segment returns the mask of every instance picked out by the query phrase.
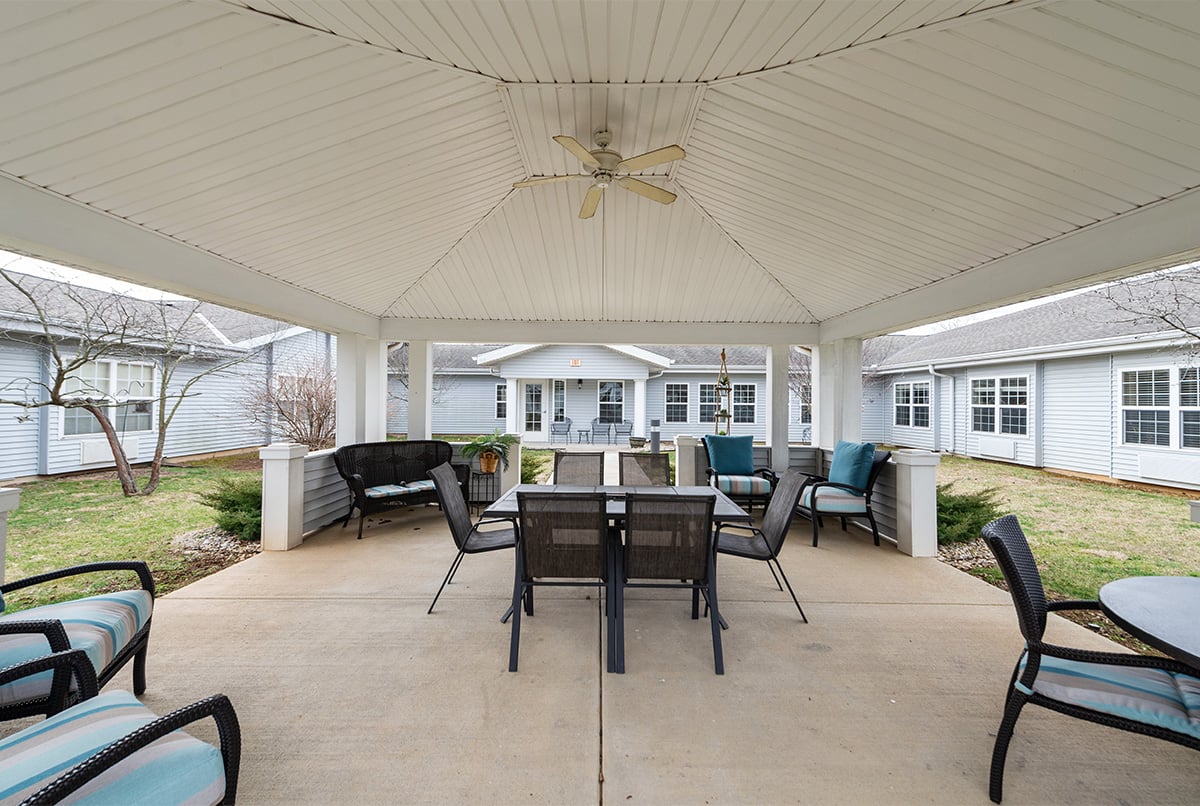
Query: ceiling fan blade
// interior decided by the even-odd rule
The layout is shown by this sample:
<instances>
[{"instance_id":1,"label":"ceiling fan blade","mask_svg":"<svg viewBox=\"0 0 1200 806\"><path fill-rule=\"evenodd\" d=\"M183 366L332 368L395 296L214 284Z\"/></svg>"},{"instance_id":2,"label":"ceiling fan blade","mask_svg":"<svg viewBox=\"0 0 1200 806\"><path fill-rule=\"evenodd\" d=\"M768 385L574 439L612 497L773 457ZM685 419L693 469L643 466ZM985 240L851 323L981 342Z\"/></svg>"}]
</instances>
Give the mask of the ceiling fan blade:
<instances>
[{"instance_id":1,"label":"ceiling fan blade","mask_svg":"<svg viewBox=\"0 0 1200 806\"><path fill-rule=\"evenodd\" d=\"M597 185L592 185L589 189L586 194L578 216L581 219L587 219L593 217L596 211L604 191L603 188Z\"/></svg>"},{"instance_id":2,"label":"ceiling fan blade","mask_svg":"<svg viewBox=\"0 0 1200 806\"><path fill-rule=\"evenodd\" d=\"M640 180L630 177L622 177L616 180L621 187L656 202L663 204L670 204L676 200L676 194Z\"/></svg>"},{"instance_id":3,"label":"ceiling fan blade","mask_svg":"<svg viewBox=\"0 0 1200 806\"><path fill-rule=\"evenodd\" d=\"M585 165L592 168L599 168L600 164L592 155L589 150L573 137L566 135L558 135L553 137L556 142L574 155Z\"/></svg>"},{"instance_id":4,"label":"ceiling fan blade","mask_svg":"<svg viewBox=\"0 0 1200 806\"><path fill-rule=\"evenodd\" d=\"M686 154L683 148L677 145L671 145L625 159L616 166L619 171L639 171L651 167L684 158Z\"/></svg>"},{"instance_id":5,"label":"ceiling fan blade","mask_svg":"<svg viewBox=\"0 0 1200 806\"><path fill-rule=\"evenodd\" d=\"M580 179L591 179L591 177L586 175L568 175L565 176L532 177L528 179L513 183L514 188L530 187L533 186Z\"/></svg>"}]
</instances>

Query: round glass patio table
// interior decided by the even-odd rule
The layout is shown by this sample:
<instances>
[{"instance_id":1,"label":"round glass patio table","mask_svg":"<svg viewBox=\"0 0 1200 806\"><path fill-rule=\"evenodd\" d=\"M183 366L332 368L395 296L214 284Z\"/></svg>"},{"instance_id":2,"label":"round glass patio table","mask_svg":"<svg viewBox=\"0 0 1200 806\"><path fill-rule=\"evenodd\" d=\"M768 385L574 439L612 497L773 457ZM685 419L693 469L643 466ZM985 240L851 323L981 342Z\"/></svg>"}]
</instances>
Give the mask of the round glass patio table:
<instances>
[{"instance_id":1,"label":"round glass patio table","mask_svg":"<svg viewBox=\"0 0 1200 806\"><path fill-rule=\"evenodd\" d=\"M1108 583L1100 589L1098 597L1102 609L1113 622L1147 644L1182 662L1200 669L1200 578L1181 576L1142 576L1125 578Z\"/></svg>"}]
</instances>

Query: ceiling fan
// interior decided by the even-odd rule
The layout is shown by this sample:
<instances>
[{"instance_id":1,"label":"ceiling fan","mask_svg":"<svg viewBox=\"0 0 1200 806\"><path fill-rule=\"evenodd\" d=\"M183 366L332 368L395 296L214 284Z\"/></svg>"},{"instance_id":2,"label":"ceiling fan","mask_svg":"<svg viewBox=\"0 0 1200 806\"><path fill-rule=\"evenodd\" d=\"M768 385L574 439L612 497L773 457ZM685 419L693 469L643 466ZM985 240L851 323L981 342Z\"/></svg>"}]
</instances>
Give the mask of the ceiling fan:
<instances>
[{"instance_id":1,"label":"ceiling fan","mask_svg":"<svg viewBox=\"0 0 1200 806\"><path fill-rule=\"evenodd\" d=\"M583 219L591 218L595 213L605 189L612 183L658 203L669 204L675 201L676 195L666 190L630 176L617 176L623 172L634 172L683 158L687 155L683 148L677 145L671 145L628 158L608 148L612 138L610 131L602 130L593 134L597 149L590 151L572 136L558 135L553 138L558 144L574 155L592 171L590 175L580 175L536 177L513 183L513 188L518 188L581 179L592 179L593 183L586 193L578 218Z\"/></svg>"}]
</instances>

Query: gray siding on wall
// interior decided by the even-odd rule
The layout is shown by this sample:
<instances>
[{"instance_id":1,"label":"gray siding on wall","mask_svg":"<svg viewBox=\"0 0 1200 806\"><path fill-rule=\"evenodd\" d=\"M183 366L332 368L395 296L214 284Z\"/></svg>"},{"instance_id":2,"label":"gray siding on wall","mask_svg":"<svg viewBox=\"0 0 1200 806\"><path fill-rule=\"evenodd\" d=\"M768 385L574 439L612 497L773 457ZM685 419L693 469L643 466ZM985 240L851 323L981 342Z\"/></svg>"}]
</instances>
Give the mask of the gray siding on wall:
<instances>
[{"instance_id":1,"label":"gray siding on wall","mask_svg":"<svg viewBox=\"0 0 1200 806\"><path fill-rule=\"evenodd\" d=\"M679 434L702 436L713 432L714 426L712 422L701 422L699 418L699 387L701 383L710 384L715 382L715 373L668 373L647 383L647 433L649 419L658 418L662 422L660 432L663 439L672 439ZM754 383L756 390L756 402L755 423L730 423L730 434L735 435L752 435L756 441L766 441L766 383L764 374L753 375L731 372L730 379L732 384ZM665 419L665 387L667 383L687 383L689 393L687 423L667 423Z\"/></svg>"},{"instance_id":2,"label":"gray siding on wall","mask_svg":"<svg viewBox=\"0 0 1200 806\"><path fill-rule=\"evenodd\" d=\"M1111 454L1113 442L1110 359L1107 355L1045 362L1043 378L1042 401L1043 465L1050 467L1106 475L1111 473Z\"/></svg>"},{"instance_id":3,"label":"gray siding on wall","mask_svg":"<svg viewBox=\"0 0 1200 806\"><path fill-rule=\"evenodd\" d=\"M330 524L345 517L351 500L347 483L339 475L334 464L331 450L309 453L304 459L304 494L303 531L306 533Z\"/></svg>"},{"instance_id":4,"label":"gray siding on wall","mask_svg":"<svg viewBox=\"0 0 1200 806\"><path fill-rule=\"evenodd\" d=\"M0 480L36 474L38 470L38 419L51 415L48 409L27 409L18 406L0 405ZM40 396L36 389L28 388L28 383L38 379L41 364L37 347L26 343L4 339L0 344L0 398L37 400Z\"/></svg>"}]
</instances>

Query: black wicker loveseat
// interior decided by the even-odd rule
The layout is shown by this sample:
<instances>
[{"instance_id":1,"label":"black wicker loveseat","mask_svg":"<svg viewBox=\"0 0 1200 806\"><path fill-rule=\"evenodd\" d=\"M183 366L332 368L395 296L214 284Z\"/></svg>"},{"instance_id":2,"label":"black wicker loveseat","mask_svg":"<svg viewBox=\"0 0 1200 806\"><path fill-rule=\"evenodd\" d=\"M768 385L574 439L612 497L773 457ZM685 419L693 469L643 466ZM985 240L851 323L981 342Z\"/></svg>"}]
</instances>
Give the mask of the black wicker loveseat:
<instances>
[{"instance_id":1,"label":"black wicker loveseat","mask_svg":"<svg viewBox=\"0 0 1200 806\"><path fill-rule=\"evenodd\" d=\"M363 520L367 515L391 507L408 506L438 502L434 484L427 471L451 460L453 450L449 443L438 440L412 440L352 444L337 448L333 456L338 473L346 480L351 492L350 506L342 524L344 529L357 507L359 511L358 539L362 538ZM466 497L471 467L466 464L453 464L454 470Z\"/></svg>"}]
</instances>

